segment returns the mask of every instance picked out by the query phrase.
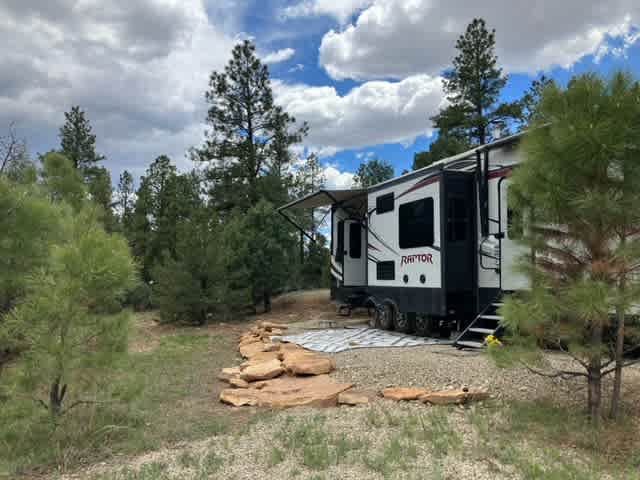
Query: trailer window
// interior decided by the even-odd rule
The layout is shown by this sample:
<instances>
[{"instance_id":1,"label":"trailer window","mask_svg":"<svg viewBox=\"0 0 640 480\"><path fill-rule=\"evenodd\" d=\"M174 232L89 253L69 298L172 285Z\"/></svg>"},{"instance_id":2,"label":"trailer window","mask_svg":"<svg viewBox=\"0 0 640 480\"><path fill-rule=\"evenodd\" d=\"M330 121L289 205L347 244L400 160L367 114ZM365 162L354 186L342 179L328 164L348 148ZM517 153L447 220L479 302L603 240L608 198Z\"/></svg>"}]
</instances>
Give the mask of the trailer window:
<instances>
[{"instance_id":1,"label":"trailer window","mask_svg":"<svg viewBox=\"0 0 640 480\"><path fill-rule=\"evenodd\" d=\"M376 270L378 280L395 280L395 261L383 261L376 264Z\"/></svg>"},{"instance_id":2,"label":"trailer window","mask_svg":"<svg viewBox=\"0 0 640 480\"><path fill-rule=\"evenodd\" d=\"M361 258L362 243L361 226L359 223L349 223L349 256L354 259L357 259Z\"/></svg>"},{"instance_id":3,"label":"trailer window","mask_svg":"<svg viewBox=\"0 0 640 480\"><path fill-rule=\"evenodd\" d=\"M394 194L392 191L391 193L379 196L376 199L376 213L379 214L389 212L394 210Z\"/></svg>"},{"instance_id":4,"label":"trailer window","mask_svg":"<svg viewBox=\"0 0 640 480\"><path fill-rule=\"evenodd\" d=\"M340 220L337 224L337 238L335 256L337 262L342 262L344 255L344 221Z\"/></svg>"},{"instance_id":5,"label":"trailer window","mask_svg":"<svg viewBox=\"0 0 640 480\"><path fill-rule=\"evenodd\" d=\"M430 197L400 205L399 210L399 244L401 249L413 248L425 246L432 246L434 242L434 199Z\"/></svg>"},{"instance_id":6,"label":"trailer window","mask_svg":"<svg viewBox=\"0 0 640 480\"><path fill-rule=\"evenodd\" d=\"M516 211L511 208L507 208L507 235L509 239L516 240L522 238L523 234L523 221L521 213Z\"/></svg>"},{"instance_id":7,"label":"trailer window","mask_svg":"<svg viewBox=\"0 0 640 480\"><path fill-rule=\"evenodd\" d=\"M467 203L465 199L466 198L453 196L448 198L447 215L447 241L452 242L467 241L468 232L469 214L467 210Z\"/></svg>"}]
</instances>

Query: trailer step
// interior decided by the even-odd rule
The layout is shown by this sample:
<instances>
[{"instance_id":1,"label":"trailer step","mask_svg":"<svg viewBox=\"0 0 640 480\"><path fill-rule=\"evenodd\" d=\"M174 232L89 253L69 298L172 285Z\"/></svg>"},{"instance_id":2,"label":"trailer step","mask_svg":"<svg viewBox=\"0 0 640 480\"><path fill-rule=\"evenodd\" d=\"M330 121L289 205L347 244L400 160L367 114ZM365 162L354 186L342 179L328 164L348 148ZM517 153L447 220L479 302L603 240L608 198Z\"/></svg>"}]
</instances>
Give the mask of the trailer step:
<instances>
[{"instance_id":1,"label":"trailer step","mask_svg":"<svg viewBox=\"0 0 640 480\"><path fill-rule=\"evenodd\" d=\"M473 327L468 329L468 331L472 332L479 333L487 335L492 335L495 331L495 329L482 328L478 327Z\"/></svg>"},{"instance_id":2,"label":"trailer step","mask_svg":"<svg viewBox=\"0 0 640 480\"><path fill-rule=\"evenodd\" d=\"M482 348L486 345L482 342L480 342L474 341L467 340L463 341L455 342L455 346L459 348Z\"/></svg>"},{"instance_id":3,"label":"trailer step","mask_svg":"<svg viewBox=\"0 0 640 480\"><path fill-rule=\"evenodd\" d=\"M496 297L493 302L489 303L475 318L457 338L452 344L458 348L482 348L486 346L484 339L489 335L499 336L503 330L502 323L503 317L497 313L499 309L503 304L500 297Z\"/></svg>"}]
</instances>

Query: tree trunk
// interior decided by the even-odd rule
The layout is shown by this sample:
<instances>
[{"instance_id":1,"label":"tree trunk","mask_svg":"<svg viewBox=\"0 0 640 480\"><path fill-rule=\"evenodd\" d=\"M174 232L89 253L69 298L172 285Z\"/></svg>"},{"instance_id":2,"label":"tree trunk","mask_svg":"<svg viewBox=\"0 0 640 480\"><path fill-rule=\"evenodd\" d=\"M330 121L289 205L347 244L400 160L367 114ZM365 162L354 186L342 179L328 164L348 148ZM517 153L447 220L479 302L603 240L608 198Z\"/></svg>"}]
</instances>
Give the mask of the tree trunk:
<instances>
[{"instance_id":1,"label":"tree trunk","mask_svg":"<svg viewBox=\"0 0 640 480\"><path fill-rule=\"evenodd\" d=\"M62 403L67 389L67 385L60 387L60 381L61 379L59 375L53 382L50 388L49 397L49 411L53 417L57 417L61 413Z\"/></svg>"},{"instance_id":2,"label":"tree trunk","mask_svg":"<svg viewBox=\"0 0 640 480\"><path fill-rule=\"evenodd\" d=\"M267 313L271 311L271 298L270 291L266 288L263 292L263 298L264 312Z\"/></svg>"},{"instance_id":3,"label":"tree trunk","mask_svg":"<svg viewBox=\"0 0 640 480\"><path fill-rule=\"evenodd\" d=\"M591 344L590 346L593 350L588 367L588 406L590 418L593 425L599 425L602 413L602 387L601 378L602 360L601 356L602 336L602 321L596 320L592 326L591 333Z\"/></svg>"},{"instance_id":4,"label":"tree trunk","mask_svg":"<svg viewBox=\"0 0 640 480\"><path fill-rule=\"evenodd\" d=\"M622 376L624 346L625 324L625 312L620 306L616 306L616 318L617 322L616 329L615 367L614 376L614 381L612 389L612 393L610 417L614 419L619 417L620 411ZM620 289L624 289L623 285Z\"/></svg>"}]
</instances>

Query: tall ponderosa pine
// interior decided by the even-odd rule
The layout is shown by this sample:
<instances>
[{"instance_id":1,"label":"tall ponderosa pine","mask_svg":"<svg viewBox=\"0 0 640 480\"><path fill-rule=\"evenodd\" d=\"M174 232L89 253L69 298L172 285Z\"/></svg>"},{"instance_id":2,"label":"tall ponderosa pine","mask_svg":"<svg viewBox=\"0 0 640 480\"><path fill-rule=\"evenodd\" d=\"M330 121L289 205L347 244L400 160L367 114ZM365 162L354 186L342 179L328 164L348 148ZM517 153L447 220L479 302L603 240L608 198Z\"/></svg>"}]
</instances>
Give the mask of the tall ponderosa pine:
<instances>
[{"instance_id":1,"label":"tall ponderosa pine","mask_svg":"<svg viewBox=\"0 0 640 480\"><path fill-rule=\"evenodd\" d=\"M435 141L430 146L429 150L421 152L415 154L412 168L414 170L428 166L437 161L463 152L471 148L471 144L464 136L458 135L445 135L441 133Z\"/></svg>"},{"instance_id":2,"label":"tall ponderosa pine","mask_svg":"<svg viewBox=\"0 0 640 480\"><path fill-rule=\"evenodd\" d=\"M534 123L523 144L526 159L515 172L509 189L515 212L521 217L530 219L530 228L525 228L524 241L535 251L534 264L528 267L532 285L531 290L509 300L504 308L505 323L513 335L504 353L516 353L528 360L542 361L537 345L554 345L573 358L575 367L546 372L557 377L583 377L588 382L588 406L592 420L597 423L602 413L602 378L615 372L611 414L615 417L619 411L622 368L635 360L625 358L626 350L640 347L638 324L630 311L631 305L640 301L640 285L632 280L640 268L640 240L638 236L640 221L640 165L637 146L640 138L640 85L629 76L618 74L606 82L594 75L585 75L571 81L566 92L552 85L544 90Z\"/></svg>"},{"instance_id":3,"label":"tall ponderosa pine","mask_svg":"<svg viewBox=\"0 0 640 480\"><path fill-rule=\"evenodd\" d=\"M274 103L267 65L262 64L255 53L255 46L248 40L232 49L232 58L223 72L212 72L210 79L210 90L206 92L206 99L210 106L208 111L207 122L210 128L205 143L201 149L194 151L194 157L199 160L209 162L208 180L212 183L211 195L218 210L228 210L237 207L245 211L255 204L261 196L259 186L260 178L268 174L282 175L284 166L289 162L288 147L299 142L307 127L293 130L294 119Z\"/></svg>"},{"instance_id":4,"label":"tall ponderosa pine","mask_svg":"<svg viewBox=\"0 0 640 480\"><path fill-rule=\"evenodd\" d=\"M444 74L444 88L451 105L432 118L441 134L467 139L472 144L484 144L492 139L492 129L503 129L508 128L510 120L520 120L520 103L498 103L500 93L508 78L502 74L502 70L497 63L497 57L494 52L495 44L495 30L487 30L484 19L474 19L468 26L464 34L460 36L456 43L457 55L453 61L453 68Z\"/></svg>"},{"instance_id":5,"label":"tall ponderosa pine","mask_svg":"<svg viewBox=\"0 0 640 480\"><path fill-rule=\"evenodd\" d=\"M361 187L368 187L384 181L393 178L394 174L394 170L392 165L388 161L376 158L372 158L360 164L354 177L355 184Z\"/></svg>"},{"instance_id":6,"label":"tall ponderosa pine","mask_svg":"<svg viewBox=\"0 0 640 480\"><path fill-rule=\"evenodd\" d=\"M117 190L117 205L120 217L121 231L129 238L132 226L132 219L134 207L135 195L133 178L130 172L125 170L120 175Z\"/></svg>"},{"instance_id":7,"label":"tall ponderosa pine","mask_svg":"<svg viewBox=\"0 0 640 480\"><path fill-rule=\"evenodd\" d=\"M61 153L71 160L75 168L83 171L91 167L95 167L98 162L104 160L103 156L96 153L96 137L92 132L92 128L82 109L78 106L73 106L70 112L65 112L65 124L61 127L59 136L61 140Z\"/></svg>"}]
</instances>

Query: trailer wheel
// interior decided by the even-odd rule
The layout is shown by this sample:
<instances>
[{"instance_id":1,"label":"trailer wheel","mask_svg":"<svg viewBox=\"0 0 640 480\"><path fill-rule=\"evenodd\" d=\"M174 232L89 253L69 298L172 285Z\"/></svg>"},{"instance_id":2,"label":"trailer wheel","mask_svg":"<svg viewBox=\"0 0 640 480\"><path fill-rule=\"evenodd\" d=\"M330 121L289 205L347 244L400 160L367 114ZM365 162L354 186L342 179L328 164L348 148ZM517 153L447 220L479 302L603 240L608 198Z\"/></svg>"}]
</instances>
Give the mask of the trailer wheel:
<instances>
[{"instance_id":1,"label":"trailer wheel","mask_svg":"<svg viewBox=\"0 0 640 480\"><path fill-rule=\"evenodd\" d=\"M388 302L386 302L378 308L376 312L376 327L381 329L388 330L393 330L394 324L395 323L394 319L396 315L396 311L394 305Z\"/></svg>"},{"instance_id":2,"label":"trailer wheel","mask_svg":"<svg viewBox=\"0 0 640 480\"><path fill-rule=\"evenodd\" d=\"M433 318L428 315L422 314L416 315L415 324L415 333L419 336L430 336L433 330L433 322L434 324Z\"/></svg>"},{"instance_id":3,"label":"trailer wheel","mask_svg":"<svg viewBox=\"0 0 640 480\"><path fill-rule=\"evenodd\" d=\"M410 333L414 331L414 327L416 315L415 313L399 313L394 316L394 329L399 332L406 333Z\"/></svg>"}]
</instances>

